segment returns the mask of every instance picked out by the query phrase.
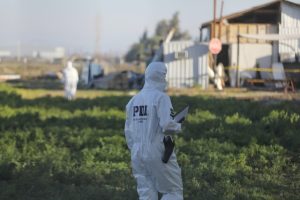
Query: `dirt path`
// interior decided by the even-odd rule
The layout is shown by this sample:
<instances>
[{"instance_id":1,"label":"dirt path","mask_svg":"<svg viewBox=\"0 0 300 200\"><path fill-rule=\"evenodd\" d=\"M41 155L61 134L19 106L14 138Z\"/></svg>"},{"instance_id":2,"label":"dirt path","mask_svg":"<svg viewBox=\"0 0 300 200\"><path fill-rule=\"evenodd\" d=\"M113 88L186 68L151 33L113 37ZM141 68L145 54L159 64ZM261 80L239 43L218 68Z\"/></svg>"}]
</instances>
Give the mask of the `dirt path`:
<instances>
[{"instance_id":1,"label":"dirt path","mask_svg":"<svg viewBox=\"0 0 300 200\"><path fill-rule=\"evenodd\" d=\"M262 100L293 100L300 101L300 91L298 91L294 93L288 92L290 93L285 93L282 91L271 91L255 90L251 90L244 88L228 88L223 91L218 91L213 89L205 90L201 90L194 88L190 88L192 89L171 89L167 92L171 95L176 95L174 96L183 95L192 96L199 95L210 96L218 98L236 98L241 99Z\"/></svg>"}]
</instances>

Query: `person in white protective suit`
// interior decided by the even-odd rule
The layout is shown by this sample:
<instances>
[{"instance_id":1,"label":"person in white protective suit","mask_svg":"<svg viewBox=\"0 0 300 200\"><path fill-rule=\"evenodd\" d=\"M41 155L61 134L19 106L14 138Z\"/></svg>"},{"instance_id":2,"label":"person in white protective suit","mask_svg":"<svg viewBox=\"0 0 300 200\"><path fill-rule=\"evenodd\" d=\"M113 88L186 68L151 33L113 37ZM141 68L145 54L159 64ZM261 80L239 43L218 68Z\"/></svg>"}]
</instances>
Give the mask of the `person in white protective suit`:
<instances>
[{"instance_id":1,"label":"person in white protective suit","mask_svg":"<svg viewBox=\"0 0 300 200\"><path fill-rule=\"evenodd\" d=\"M63 71L63 81L64 85L65 97L69 100L71 100L75 98L77 88L78 78L79 80L78 73L77 69L73 67L73 65L71 61L70 60L67 64L67 66Z\"/></svg>"},{"instance_id":2,"label":"person in white protective suit","mask_svg":"<svg viewBox=\"0 0 300 200\"><path fill-rule=\"evenodd\" d=\"M219 91L223 90L225 84L224 83L224 67L222 63L219 63L216 68L215 80L215 84L217 88Z\"/></svg>"},{"instance_id":3,"label":"person in white protective suit","mask_svg":"<svg viewBox=\"0 0 300 200\"><path fill-rule=\"evenodd\" d=\"M162 193L162 200L183 200L183 190L181 174L181 169L177 162L175 152L173 151L168 162L164 163L162 160L165 148L163 142L165 134L177 133L181 131L181 124L174 121L172 111L173 110L170 98L164 91L166 87L166 78L167 69L165 64L161 62L151 62L148 66L145 72L145 84L142 90L129 101L126 107L125 135L127 144L131 154L131 163L133 175L137 182L137 190L140 200L158 200L158 193Z\"/></svg>"}]
</instances>

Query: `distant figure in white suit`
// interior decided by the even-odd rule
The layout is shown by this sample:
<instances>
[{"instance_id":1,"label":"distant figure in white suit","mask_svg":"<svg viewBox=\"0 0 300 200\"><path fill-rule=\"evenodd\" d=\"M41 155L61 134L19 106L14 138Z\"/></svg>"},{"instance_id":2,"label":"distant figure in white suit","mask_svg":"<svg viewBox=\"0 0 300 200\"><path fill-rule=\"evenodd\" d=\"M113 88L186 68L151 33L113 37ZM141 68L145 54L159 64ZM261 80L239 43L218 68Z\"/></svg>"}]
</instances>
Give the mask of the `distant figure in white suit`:
<instances>
[{"instance_id":1,"label":"distant figure in white suit","mask_svg":"<svg viewBox=\"0 0 300 200\"><path fill-rule=\"evenodd\" d=\"M219 63L216 68L215 80L215 84L217 88L217 90L221 91L221 89L222 91L225 85L224 80L224 67L222 63Z\"/></svg>"},{"instance_id":2,"label":"distant figure in white suit","mask_svg":"<svg viewBox=\"0 0 300 200\"><path fill-rule=\"evenodd\" d=\"M78 73L77 69L73 67L73 65L71 61L70 60L67 64L67 66L63 71L63 80L65 93L65 97L69 100L71 100L75 98L75 96L77 89L78 77Z\"/></svg>"},{"instance_id":3,"label":"distant figure in white suit","mask_svg":"<svg viewBox=\"0 0 300 200\"><path fill-rule=\"evenodd\" d=\"M224 67L222 63L219 63L216 67L215 71L213 70L209 67L208 68L208 74L209 78L214 80L214 83L217 89L217 90L222 91L225 86L224 77Z\"/></svg>"}]
</instances>

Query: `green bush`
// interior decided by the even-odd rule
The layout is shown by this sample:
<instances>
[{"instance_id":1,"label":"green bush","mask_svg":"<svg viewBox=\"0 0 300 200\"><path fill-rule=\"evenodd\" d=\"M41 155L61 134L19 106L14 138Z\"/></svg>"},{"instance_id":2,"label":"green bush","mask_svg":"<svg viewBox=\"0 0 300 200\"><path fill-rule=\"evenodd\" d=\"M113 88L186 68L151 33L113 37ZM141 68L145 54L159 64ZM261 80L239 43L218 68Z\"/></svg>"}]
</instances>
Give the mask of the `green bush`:
<instances>
[{"instance_id":1,"label":"green bush","mask_svg":"<svg viewBox=\"0 0 300 200\"><path fill-rule=\"evenodd\" d=\"M114 200L125 199L137 199L136 184L131 172L130 163L130 158L123 132L125 117L124 108L130 97L126 96L107 96L102 98L88 99L79 99L69 102L62 98L55 97L51 98L23 99L9 86L0 86L0 199L42 199L46 200L59 199L81 199L110 199ZM185 105L190 104L190 113L183 125L183 132L175 137L177 157L182 170L185 199L193 200L204 199L299 199L300 193L300 161L299 157L300 149L300 114L299 103L291 101L272 104L231 99L220 99L198 96L192 97L180 96L171 98L176 111Z\"/></svg>"}]
</instances>

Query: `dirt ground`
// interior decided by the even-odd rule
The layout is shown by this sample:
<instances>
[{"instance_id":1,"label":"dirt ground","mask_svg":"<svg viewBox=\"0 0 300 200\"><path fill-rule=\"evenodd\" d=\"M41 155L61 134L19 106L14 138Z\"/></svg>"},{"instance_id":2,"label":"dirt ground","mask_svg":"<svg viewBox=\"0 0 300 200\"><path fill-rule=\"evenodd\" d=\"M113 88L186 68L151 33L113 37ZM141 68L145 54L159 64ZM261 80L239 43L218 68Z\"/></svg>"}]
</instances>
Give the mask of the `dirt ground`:
<instances>
[{"instance_id":1,"label":"dirt ground","mask_svg":"<svg viewBox=\"0 0 300 200\"><path fill-rule=\"evenodd\" d=\"M0 74L21 74L25 79L25 80L13 83L9 83L13 86L19 88L18 91L24 98L34 98L44 96L63 96L62 83L58 80L42 80L37 78L50 72L56 72L62 69L62 65L58 65L43 63L29 63L25 64L19 63L0 63ZM262 87L254 89L246 88L226 88L222 91L217 91L215 88L211 87L207 90L202 90L200 87L180 89L168 89L168 95L182 95L193 96L197 95L208 96L219 98L232 98L258 100L295 100L300 102L300 87L298 83L295 93L289 92L285 93L283 89L279 90L272 90ZM77 96L85 98L92 98L105 95L135 95L138 91L133 90L129 91L91 90L87 90L79 86ZM132 66L127 66L131 68L132 70Z\"/></svg>"},{"instance_id":2,"label":"dirt ground","mask_svg":"<svg viewBox=\"0 0 300 200\"><path fill-rule=\"evenodd\" d=\"M282 90L270 91L272 90L266 90L263 88L253 90L245 88L226 88L222 91L218 91L214 89L202 90L195 88L190 88L188 89L170 89L168 90L168 94L177 96L178 95L185 95L190 96L199 95L210 96L218 98L236 98L240 99L261 100L295 100L300 102L300 92L299 90L293 93L294 92L288 92L286 93Z\"/></svg>"}]
</instances>

